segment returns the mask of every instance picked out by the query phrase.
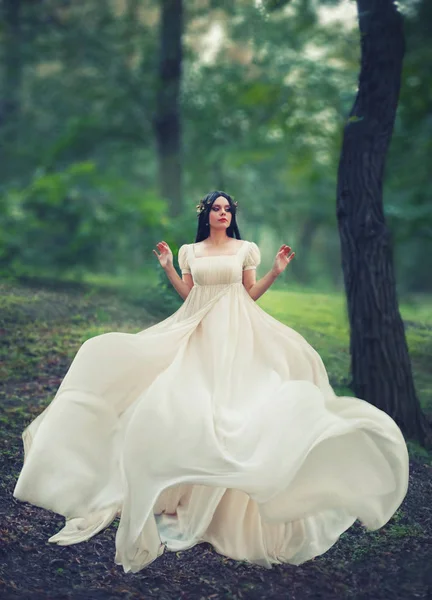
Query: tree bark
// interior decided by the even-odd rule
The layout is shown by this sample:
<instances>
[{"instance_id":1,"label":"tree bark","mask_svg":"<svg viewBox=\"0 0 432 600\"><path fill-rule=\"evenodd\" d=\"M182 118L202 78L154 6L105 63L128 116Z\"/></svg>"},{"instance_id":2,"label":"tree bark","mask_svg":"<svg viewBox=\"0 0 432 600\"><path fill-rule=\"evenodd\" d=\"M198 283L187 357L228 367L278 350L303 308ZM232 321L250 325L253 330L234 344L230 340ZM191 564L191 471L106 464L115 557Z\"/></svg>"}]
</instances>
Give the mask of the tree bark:
<instances>
[{"instance_id":1,"label":"tree bark","mask_svg":"<svg viewBox=\"0 0 432 600\"><path fill-rule=\"evenodd\" d=\"M390 233L385 221L383 206L383 181L385 161L393 130L399 95L402 65L405 47L402 18L393 0L357 0L361 41L361 64L358 93L345 128L338 174L337 215L341 243L342 263L351 332L350 347L353 390L357 396L370 402L390 415L406 435L429 447L432 443L431 429L421 410L415 390L403 323L398 307Z\"/></svg>"},{"instance_id":2,"label":"tree bark","mask_svg":"<svg viewBox=\"0 0 432 600\"><path fill-rule=\"evenodd\" d=\"M183 7L182 0L161 0L160 41L158 83L156 113L154 123L158 155L159 187L161 196L169 202L171 216L176 218L182 211L182 166L180 104L180 92L182 65L182 51Z\"/></svg>"}]
</instances>

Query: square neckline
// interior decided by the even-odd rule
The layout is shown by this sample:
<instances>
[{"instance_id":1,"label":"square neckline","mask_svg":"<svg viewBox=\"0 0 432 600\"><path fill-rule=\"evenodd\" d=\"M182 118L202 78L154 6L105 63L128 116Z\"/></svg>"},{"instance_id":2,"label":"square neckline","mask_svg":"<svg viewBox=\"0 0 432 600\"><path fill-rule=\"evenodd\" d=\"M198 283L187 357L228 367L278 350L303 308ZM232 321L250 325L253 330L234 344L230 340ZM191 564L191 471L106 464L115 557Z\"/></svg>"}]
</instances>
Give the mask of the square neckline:
<instances>
[{"instance_id":1,"label":"square neckline","mask_svg":"<svg viewBox=\"0 0 432 600\"><path fill-rule=\"evenodd\" d=\"M193 243L191 244L192 248L191 247L193 257L196 259L207 258L215 258L231 256L237 256L241 250L246 245L247 241L248 240L242 240L242 245L241 243L238 249L235 253L227 254L210 255L204 256L196 256L195 251L195 247L197 243Z\"/></svg>"}]
</instances>

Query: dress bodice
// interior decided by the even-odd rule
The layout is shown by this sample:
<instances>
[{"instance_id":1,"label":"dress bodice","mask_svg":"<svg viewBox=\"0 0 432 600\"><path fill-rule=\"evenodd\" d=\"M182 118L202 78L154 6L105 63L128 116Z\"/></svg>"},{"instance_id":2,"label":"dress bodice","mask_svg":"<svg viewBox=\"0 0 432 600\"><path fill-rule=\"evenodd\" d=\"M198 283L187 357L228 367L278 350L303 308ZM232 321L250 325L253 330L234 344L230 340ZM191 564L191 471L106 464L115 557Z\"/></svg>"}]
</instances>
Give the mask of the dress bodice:
<instances>
[{"instance_id":1,"label":"dress bodice","mask_svg":"<svg viewBox=\"0 0 432 600\"><path fill-rule=\"evenodd\" d=\"M190 273L194 279L194 284L199 286L228 285L242 282L242 271L249 269L255 269L260 261L260 252L258 246L253 242L243 240L236 253L232 254L203 256L197 256L195 252L194 244L186 244L180 247L178 257L180 266L182 273Z\"/></svg>"}]
</instances>

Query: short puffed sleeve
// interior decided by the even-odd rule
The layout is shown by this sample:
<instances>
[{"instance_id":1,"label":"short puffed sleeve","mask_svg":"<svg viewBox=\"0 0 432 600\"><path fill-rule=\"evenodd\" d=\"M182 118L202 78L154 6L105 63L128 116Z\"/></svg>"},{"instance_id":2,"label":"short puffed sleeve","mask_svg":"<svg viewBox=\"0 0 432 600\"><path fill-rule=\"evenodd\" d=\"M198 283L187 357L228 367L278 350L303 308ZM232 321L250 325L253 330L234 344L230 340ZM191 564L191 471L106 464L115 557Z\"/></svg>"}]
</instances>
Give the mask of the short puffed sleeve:
<instances>
[{"instance_id":1,"label":"short puffed sleeve","mask_svg":"<svg viewBox=\"0 0 432 600\"><path fill-rule=\"evenodd\" d=\"M261 256L259 248L255 242L249 242L249 247L246 253L245 258L243 264L243 270L248 270L257 268L261 261Z\"/></svg>"},{"instance_id":2,"label":"short puffed sleeve","mask_svg":"<svg viewBox=\"0 0 432 600\"><path fill-rule=\"evenodd\" d=\"M189 245L185 244L179 248L178 256L178 260L180 268L182 273L191 273L189 264L188 259L188 246Z\"/></svg>"}]
</instances>

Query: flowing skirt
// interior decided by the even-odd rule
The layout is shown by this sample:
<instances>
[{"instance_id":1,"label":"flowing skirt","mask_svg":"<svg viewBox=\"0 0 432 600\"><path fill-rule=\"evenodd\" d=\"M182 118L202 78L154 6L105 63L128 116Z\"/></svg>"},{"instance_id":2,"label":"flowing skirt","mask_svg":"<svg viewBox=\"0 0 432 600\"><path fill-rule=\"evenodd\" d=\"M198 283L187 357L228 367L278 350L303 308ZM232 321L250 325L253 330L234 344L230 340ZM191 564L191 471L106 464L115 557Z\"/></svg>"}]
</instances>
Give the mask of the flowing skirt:
<instances>
[{"instance_id":1,"label":"flowing skirt","mask_svg":"<svg viewBox=\"0 0 432 600\"><path fill-rule=\"evenodd\" d=\"M179 551L207 541L219 552L231 558L245 560L270 568L275 563L299 564L327 551L357 518L370 530L381 528L400 506L408 487L408 453L402 433L390 416L362 399L335 396L320 356L298 333L267 314L250 297L241 283L216 286L194 286L183 306L166 320L136 334L110 332L87 340L78 351L51 404L29 426L23 434L25 459L14 493L17 498L51 510L66 517L66 526L49 540L65 546L89 539L120 514L115 559L127 571L137 572L167 550Z\"/></svg>"}]
</instances>

